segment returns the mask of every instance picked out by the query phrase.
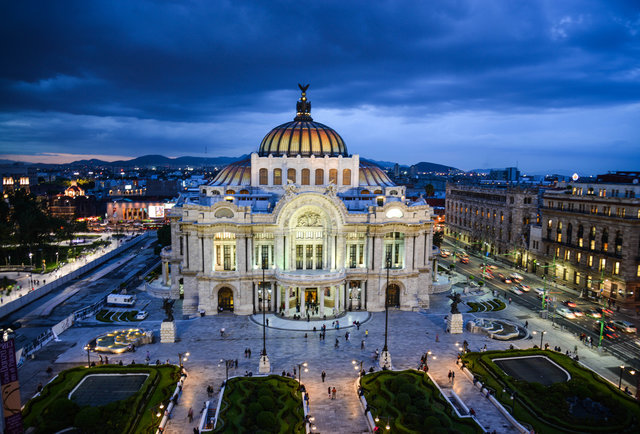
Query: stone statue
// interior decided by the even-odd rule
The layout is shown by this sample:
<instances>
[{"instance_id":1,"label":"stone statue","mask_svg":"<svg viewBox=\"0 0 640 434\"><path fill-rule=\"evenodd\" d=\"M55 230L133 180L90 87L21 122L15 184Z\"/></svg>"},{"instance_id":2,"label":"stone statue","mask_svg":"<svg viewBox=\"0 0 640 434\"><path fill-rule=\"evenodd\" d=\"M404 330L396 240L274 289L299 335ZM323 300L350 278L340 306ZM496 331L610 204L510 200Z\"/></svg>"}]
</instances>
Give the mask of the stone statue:
<instances>
[{"instance_id":1,"label":"stone statue","mask_svg":"<svg viewBox=\"0 0 640 434\"><path fill-rule=\"evenodd\" d=\"M163 300L163 305L162 307L165 312L166 317L163 321L171 322L174 321L173 312L173 306L175 302L175 300L171 300L167 298L166 298L164 299Z\"/></svg>"}]
</instances>

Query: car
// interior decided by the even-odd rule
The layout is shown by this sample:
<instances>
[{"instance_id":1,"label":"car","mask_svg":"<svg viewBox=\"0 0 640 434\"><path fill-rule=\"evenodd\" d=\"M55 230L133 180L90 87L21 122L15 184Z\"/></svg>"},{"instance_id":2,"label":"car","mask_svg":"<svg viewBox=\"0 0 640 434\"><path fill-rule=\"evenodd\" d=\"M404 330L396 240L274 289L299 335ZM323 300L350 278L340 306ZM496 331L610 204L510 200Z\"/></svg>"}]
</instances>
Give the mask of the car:
<instances>
[{"instance_id":1,"label":"car","mask_svg":"<svg viewBox=\"0 0 640 434\"><path fill-rule=\"evenodd\" d=\"M147 318L148 314L146 311L142 311L138 312L135 318L137 320L143 320Z\"/></svg>"},{"instance_id":2,"label":"car","mask_svg":"<svg viewBox=\"0 0 640 434\"><path fill-rule=\"evenodd\" d=\"M601 314L604 317L613 315L613 311L610 309L602 307L596 307L595 310Z\"/></svg>"},{"instance_id":3,"label":"car","mask_svg":"<svg viewBox=\"0 0 640 434\"><path fill-rule=\"evenodd\" d=\"M539 298L542 298L542 296L545 292L545 290L544 288L536 287L537 288L533 288L533 290Z\"/></svg>"},{"instance_id":4,"label":"car","mask_svg":"<svg viewBox=\"0 0 640 434\"><path fill-rule=\"evenodd\" d=\"M578 307L577 306L577 305L574 301L570 300L566 300L562 301L562 304L567 307L572 308Z\"/></svg>"},{"instance_id":5,"label":"car","mask_svg":"<svg viewBox=\"0 0 640 434\"><path fill-rule=\"evenodd\" d=\"M490 265L489 268L491 268L493 270L497 270L498 268L498 266L494 265Z\"/></svg>"},{"instance_id":6,"label":"car","mask_svg":"<svg viewBox=\"0 0 640 434\"><path fill-rule=\"evenodd\" d=\"M460 260L459 261L464 264L468 264L469 262L469 258L467 257L460 257Z\"/></svg>"},{"instance_id":7,"label":"car","mask_svg":"<svg viewBox=\"0 0 640 434\"><path fill-rule=\"evenodd\" d=\"M451 253L446 249L442 248L440 252L440 256L444 258L449 257Z\"/></svg>"},{"instance_id":8,"label":"car","mask_svg":"<svg viewBox=\"0 0 640 434\"><path fill-rule=\"evenodd\" d=\"M602 318L602 314L596 310L594 309L589 309L585 311L586 316L596 319L598 319Z\"/></svg>"},{"instance_id":9,"label":"car","mask_svg":"<svg viewBox=\"0 0 640 434\"><path fill-rule=\"evenodd\" d=\"M616 329L611 322L606 322L602 328L602 332L604 337L608 339L616 339L620 336L616 333ZM593 325L593 330L599 334L601 330L601 321L595 321Z\"/></svg>"},{"instance_id":10,"label":"car","mask_svg":"<svg viewBox=\"0 0 640 434\"><path fill-rule=\"evenodd\" d=\"M513 281L518 281L518 282L524 279L523 276L517 273L512 273L510 276Z\"/></svg>"},{"instance_id":11,"label":"car","mask_svg":"<svg viewBox=\"0 0 640 434\"><path fill-rule=\"evenodd\" d=\"M530 290L530 286L519 283L515 286L518 286L521 290L525 292L529 292Z\"/></svg>"},{"instance_id":12,"label":"car","mask_svg":"<svg viewBox=\"0 0 640 434\"><path fill-rule=\"evenodd\" d=\"M574 313L569 308L564 306L559 306L561 307L556 308L556 313L568 319L575 319L576 317Z\"/></svg>"},{"instance_id":13,"label":"car","mask_svg":"<svg viewBox=\"0 0 640 434\"><path fill-rule=\"evenodd\" d=\"M621 320L613 320L612 323L615 328L624 332L625 333L635 333L638 331L637 330L636 326L631 323L627 321Z\"/></svg>"},{"instance_id":14,"label":"car","mask_svg":"<svg viewBox=\"0 0 640 434\"><path fill-rule=\"evenodd\" d=\"M521 295L523 293L517 286L513 286L509 288L509 291L517 295Z\"/></svg>"},{"instance_id":15,"label":"car","mask_svg":"<svg viewBox=\"0 0 640 434\"><path fill-rule=\"evenodd\" d=\"M577 308L570 308L570 309L574 314L577 317L583 317L584 315L583 311Z\"/></svg>"}]
</instances>

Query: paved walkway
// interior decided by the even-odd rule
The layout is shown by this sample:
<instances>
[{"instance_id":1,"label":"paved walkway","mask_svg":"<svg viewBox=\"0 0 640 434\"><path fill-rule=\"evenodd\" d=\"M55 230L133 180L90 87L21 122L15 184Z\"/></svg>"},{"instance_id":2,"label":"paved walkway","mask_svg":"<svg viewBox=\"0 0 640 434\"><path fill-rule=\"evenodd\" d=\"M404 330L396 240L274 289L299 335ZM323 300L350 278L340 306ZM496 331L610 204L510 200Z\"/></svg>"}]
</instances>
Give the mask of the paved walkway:
<instances>
[{"instance_id":1,"label":"paved walkway","mask_svg":"<svg viewBox=\"0 0 640 434\"><path fill-rule=\"evenodd\" d=\"M373 354L376 348L381 349L384 343L385 312L353 312L350 318L342 318L339 331L331 327L332 320L327 320L326 340L319 340L319 332L312 332L313 322L285 320L269 315L269 327L266 331L266 345L273 373L292 372L298 363L308 362L308 372L302 372L302 380L310 394L310 414L315 417L316 433L362 433L368 430L355 390L357 374L352 361L362 362L365 370L375 365ZM110 356L111 363L121 360L125 363L142 362L148 350L152 363L156 360L177 362L179 353L189 352L190 356L185 364L188 374L179 403L165 433L189 433L197 425L203 403L210 399L214 408L217 404L219 391L226 374L223 359L238 359L238 368L230 368L229 375L244 375L247 370L257 374L262 340L261 315L242 317L224 314L177 321L178 342L171 344L156 343L142 347L135 353ZM507 349L511 343L492 340L484 336L465 332L460 335L445 334L444 316L448 314L450 300L444 295L433 295L430 310L422 312L390 311L388 341L394 369L417 368L422 354L431 350L430 372L447 394L453 389L468 407L475 410L478 420L487 430L507 433L516 432L503 416L473 386L455 364L458 344L467 339L471 350L478 350L486 344L488 349ZM73 327L60 336L62 341L46 347L33 361L29 360L19 371L24 403L35 390L36 384L41 381L47 361L54 367L54 373L73 365L86 363L87 355L81 348L98 334L124 326L97 324L93 322L84 327ZM580 341L569 333L550 328L548 321L537 318L533 313L513 304L503 311L482 316L496 316L529 322L530 329L548 329L544 342L570 349ZM617 384L617 374L609 368L620 364L612 356L600 354L583 346L579 348L580 360ZM155 309L149 309L151 317L140 324L158 334L162 313ZM526 348L540 342L526 339L512 343L517 347ZM329 400L327 392L329 386L337 388L337 400ZM448 384L447 374L450 369L456 372L454 384ZM206 392L207 385L214 385L215 395L209 399ZM193 408L195 417L191 423L187 419L188 408ZM252 350L251 358L243 357L246 347ZM360 330L352 326L352 321L361 321ZM472 319L474 314L464 313L465 322ZM322 383L321 373L324 369L328 375ZM348 342L344 338L348 330L351 336ZM225 328L224 338L220 334L220 328ZM361 349L361 340L365 340L365 348ZM338 338L339 348L333 345Z\"/></svg>"}]
</instances>

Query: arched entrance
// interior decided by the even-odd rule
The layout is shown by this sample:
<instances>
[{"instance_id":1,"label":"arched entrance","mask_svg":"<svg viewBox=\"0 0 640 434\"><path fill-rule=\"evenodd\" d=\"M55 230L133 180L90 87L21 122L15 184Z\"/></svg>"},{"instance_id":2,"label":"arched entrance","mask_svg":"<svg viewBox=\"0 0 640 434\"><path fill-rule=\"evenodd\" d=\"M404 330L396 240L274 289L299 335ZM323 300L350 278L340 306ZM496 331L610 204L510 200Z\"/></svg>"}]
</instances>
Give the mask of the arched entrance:
<instances>
[{"instance_id":1,"label":"arched entrance","mask_svg":"<svg viewBox=\"0 0 640 434\"><path fill-rule=\"evenodd\" d=\"M218 311L233 311L234 307L233 298L233 293L231 289L227 287L222 287L218 292Z\"/></svg>"},{"instance_id":2,"label":"arched entrance","mask_svg":"<svg viewBox=\"0 0 640 434\"><path fill-rule=\"evenodd\" d=\"M386 302L389 307L400 307L400 287L396 284L390 284L387 288L387 293L386 291L387 298Z\"/></svg>"}]
</instances>

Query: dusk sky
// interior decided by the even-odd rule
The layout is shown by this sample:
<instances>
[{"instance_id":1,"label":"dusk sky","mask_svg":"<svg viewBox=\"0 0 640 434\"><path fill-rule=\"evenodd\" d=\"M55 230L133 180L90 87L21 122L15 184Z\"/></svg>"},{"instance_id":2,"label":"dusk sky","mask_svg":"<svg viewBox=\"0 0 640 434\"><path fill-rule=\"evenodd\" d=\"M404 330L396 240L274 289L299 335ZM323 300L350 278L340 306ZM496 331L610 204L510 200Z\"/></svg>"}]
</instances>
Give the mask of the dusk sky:
<instances>
[{"instance_id":1,"label":"dusk sky","mask_svg":"<svg viewBox=\"0 0 640 434\"><path fill-rule=\"evenodd\" d=\"M424 160L465 169L518 166L525 172L601 173L610 170L640 170L640 1L507 0L381 1L86 1L19 1L0 3L0 158L36 162L67 162L91 156L111 160L158 153L168 156L237 156L256 151L263 136L273 127L293 119L299 92L296 83L311 83L308 93L314 120L332 126L344 139L350 152L366 158L412 164Z\"/></svg>"}]
</instances>

